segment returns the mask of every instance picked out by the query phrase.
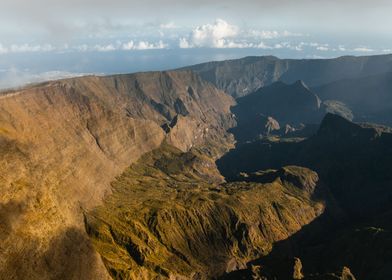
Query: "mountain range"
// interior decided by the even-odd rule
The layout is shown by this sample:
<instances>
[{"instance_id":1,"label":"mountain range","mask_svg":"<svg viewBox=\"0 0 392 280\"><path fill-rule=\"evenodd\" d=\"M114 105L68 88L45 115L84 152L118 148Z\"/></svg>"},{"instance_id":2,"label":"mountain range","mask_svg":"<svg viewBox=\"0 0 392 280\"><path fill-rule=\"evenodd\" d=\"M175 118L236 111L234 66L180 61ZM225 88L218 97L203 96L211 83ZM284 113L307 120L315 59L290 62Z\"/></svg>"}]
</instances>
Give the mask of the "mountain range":
<instances>
[{"instance_id":1,"label":"mountain range","mask_svg":"<svg viewBox=\"0 0 392 280\"><path fill-rule=\"evenodd\" d=\"M170 71L138 73L100 77L90 76L47 82L0 93L0 268L0 279L350 279L382 280L392 277L391 223L392 203L391 172L392 110L392 55L301 60L281 59L274 57L248 57L236 60L207 63Z\"/></svg>"}]
</instances>

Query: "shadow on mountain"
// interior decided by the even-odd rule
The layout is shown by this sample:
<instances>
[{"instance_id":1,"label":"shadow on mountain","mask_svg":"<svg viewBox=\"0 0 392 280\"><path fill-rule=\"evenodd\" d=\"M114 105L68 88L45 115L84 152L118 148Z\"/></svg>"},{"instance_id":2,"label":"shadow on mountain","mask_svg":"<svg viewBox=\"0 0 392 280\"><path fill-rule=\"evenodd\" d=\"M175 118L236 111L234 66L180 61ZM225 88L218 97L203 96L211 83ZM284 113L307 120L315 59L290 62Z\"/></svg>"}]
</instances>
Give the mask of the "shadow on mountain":
<instances>
[{"instance_id":1,"label":"shadow on mountain","mask_svg":"<svg viewBox=\"0 0 392 280\"><path fill-rule=\"evenodd\" d=\"M343 207L352 214L359 215L373 213L384 210L392 205L392 190L391 186L392 180L392 135L389 131L381 127L363 126L356 124L336 115L327 114L315 135L305 140L296 142L260 140L241 145L232 150L217 161L217 165L221 173L229 180L235 180L241 172L249 173L271 168L278 169L283 166L292 165L307 167L317 172L322 180L326 182L330 188L332 193Z\"/></svg>"},{"instance_id":2,"label":"shadow on mountain","mask_svg":"<svg viewBox=\"0 0 392 280\"><path fill-rule=\"evenodd\" d=\"M75 228L70 228L52 239L46 251L39 255L40 240L24 239L24 243L18 244L14 244L13 248L12 257L8 258L6 263L0 268L0 279L26 279L27 274L29 279L103 279L101 274L103 270L103 266L98 263L98 257L90 241L87 236L82 230ZM7 245L7 238L2 239L3 245ZM25 265L34 260L34 266Z\"/></svg>"},{"instance_id":3,"label":"shadow on mountain","mask_svg":"<svg viewBox=\"0 0 392 280\"><path fill-rule=\"evenodd\" d=\"M309 134L315 131L310 131L304 130L308 124L319 124L325 113L325 109L317 95L312 92L302 81L298 81L292 84L286 84L282 82L276 82L251 94L237 99L237 105L231 108L232 113L236 116L237 126L229 131L233 133L238 143L242 143L266 136L285 136L301 131Z\"/></svg>"},{"instance_id":4,"label":"shadow on mountain","mask_svg":"<svg viewBox=\"0 0 392 280\"><path fill-rule=\"evenodd\" d=\"M272 252L267 256L249 264L248 269L224 276L222 279L252 279L252 268L260 265L268 279L293 279L293 257L298 257L303 261L305 278L297 279L345 279L337 275L326 278L322 274L341 271L343 266L348 266L359 279L391 279L392 241L391 224L392 210L392 135L389 129L381 126L363 125L356 124L336 115L326 114L316 134L306 140L289 142L278 140L263 139L238 146L217 161L217 165L222 174L230 181L243 180L244 176L250 181L259 170L274 169L289 165L303 166L315 170L326 185L332 197L327 202L327 209L341 209L347 218L344 224L331 222L328 212L286 240L276 243ZM331 207L331 201L337 205Z\"/></svg>"}]
</instances>

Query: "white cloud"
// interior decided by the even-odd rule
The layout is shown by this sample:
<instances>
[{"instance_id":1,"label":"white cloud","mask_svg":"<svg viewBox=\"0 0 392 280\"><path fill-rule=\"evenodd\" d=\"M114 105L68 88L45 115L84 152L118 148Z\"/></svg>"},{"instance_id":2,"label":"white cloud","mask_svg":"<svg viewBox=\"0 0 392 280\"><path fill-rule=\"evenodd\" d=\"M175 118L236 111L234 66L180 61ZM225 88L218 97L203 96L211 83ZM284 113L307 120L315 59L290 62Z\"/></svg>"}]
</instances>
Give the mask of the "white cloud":
<instances>
[{"instance_id":1,"label":"white cloud","mask_svg":"<svg viewBox=\"0 0 392 280\"><path fill-rule=\"evenodd\" d=\"M164 23L160 24L160 28L163 29L173 29L177 28L177 27L174 22L170 22L168 23Z\"/></svg>"},{"instance_id":2,"label":"white cloud","mask_svg":"<svg viewBox=\"0 0 392 280\"><path fill-rule=\"evenodd\" d=\"M304 36L304 35L300 33L296 33L290 32L286 30L281 32L280 31L272 30L251 30L247 31L245 30L241 33L244 33L246 37L250 37L264 39L274 39L286 37L300 37Z\"/></svg>"},{"instance_id":3,"label":"white cloud","mask_svg":"<svg viewBox=\"0 0 392 280\"><path fill-rule=\"evenodd\" d=\"M131 41L128 42L123 44L122 43L121 50L144 50L159 49L163 49L168 48L168 44L164 43L161 39L159 42L155 43L151 43L147 41L140 41L137 43L131 40Z\"/></svg>"},{"instance_id":4,"label":"white cloud","mask_svg":"<svg viewBox=\"0 0 392 280\"><path fill-rule=\"evenodd\" d=\"M329 51L329 48L325 46L319 46L315 48L318 50L321 51Z\"/></svg>"},{"instance_id":5,"label":"white cloud","mask_svg":"<svg viewBox=\"0 0 392 280\"><path fill-rule=\"evenodd\" d=\"M374 52L374 50L370 48L364 47L360 47L353 49L353 51L358 52Z\"/></svg>"},{"instance_id":6,"label":"white cloud","mask_svg":"<svg viewBox=\"0 0 392 280\"><path fill-rule=\"evenodd\" d=\"M56 48L50 44L39 45L21 44L12 44L11 46L7 47L0 44L0 54L17 53L39 52L50 52L55 50Z\"/></svg>"},{"instance_id":7,"label":"white cloud","mask_svg":"<svg viewBox=\"0 0 392 280\"><path fill-rule=\"evenodd\" d=\"M109 44L107 45L96 45L92 48L95 50L99 52L103 52L114 51L117 49L113 44Z\"/></svg>"},{"instance_id":8,"label":"white cloud","mask_svg":"<svg viewBox=\"0 0 392 280\"><path fill-rule=\"evenodd\" d=\"M3 54L5 54L9 52L8 48L4 47L1 43L0 45L0 55Z\"/></svg>"},{"instance_id":9,"label":"white cloud","mask_svg":"<svg viewBox=\"0 0 392 280\"><path fill-rule=\"evenodd\" d=\"M190 48L192 47L188 40L189 39L184 38L180 38L179 41L179 47L182 48L187 49L185 48Z\"/></svg>"},{"instance_id":10,"label":"white cloud","mask_svg":"<svg viewBox=\"0 0 392 280\"><path fill-rule=\"evenodd\" d=\"M239 29L236 25L232 25L221 19L217 19L213 24L205 24L197 27L193 29L188 39L184 38L180 38L180 47L186 47L184 48L195 47L223 48L228 47L227 43L227 39L232 38L238 35Z\"/></svg>"},{"instance_id":11,"label":"white cloud","mask_svg":"<svg viewBox=\"0 0 392 280\"><path fill-rule=\"evenodd\" d=\"M342 45L339 45L338 48L339 51L346 51L346 47Z\"/></svg>"},{"instance_id":12,"label":"white cloud","mask_svg":"<svg viewBox=\"0 0 392 280\"><path fill-rule=\"evenodd\" d=\"M39 73L32 73L27 71L23 71L14 67L0 71L0 89L13 88L23 86L28 84L54 80L76 77L90 75L92 74L87 73L74 73L63 71L51 71Z\"/></svg>"},{"instance_id":13,"label":"white cloud","mask_svg":"<svg viewBox=\"0 0 392 280\"><path fill-rule=\"evenodd\" d=\"M262 40L269 40L286 37L295 36L304 36L299 33L294 33L287 31L262 30L250 29L242 29L235 25L233 25L222 19L217 19L214 23L201 25L193 29L187 37L181 37L179 40L179 48L198 48L202 47L209 48L250 48L271 49L275 48L267 45ZM277 45L278 48L282 48L282 45Z\"/></svg>"}]
</instances>

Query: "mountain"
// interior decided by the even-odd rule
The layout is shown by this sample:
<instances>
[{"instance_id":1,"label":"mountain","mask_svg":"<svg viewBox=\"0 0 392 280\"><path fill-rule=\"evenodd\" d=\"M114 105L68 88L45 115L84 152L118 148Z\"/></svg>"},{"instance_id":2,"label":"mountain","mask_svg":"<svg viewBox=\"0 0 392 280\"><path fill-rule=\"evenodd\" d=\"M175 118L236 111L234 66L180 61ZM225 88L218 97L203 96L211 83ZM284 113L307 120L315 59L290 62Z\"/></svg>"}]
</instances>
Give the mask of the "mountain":
<instances>
[{"instance_id":1,"label":"mountain","mask_svg":"<svg viewBox=\"0 0 392 280\"><path fill-rule=\"evenodd\" d=\"M330 60L282 60L272 57L253 58L195 66L198 73L186 70L140 73L102 77L90 76L49 82L0 93L0 279L310 279L354 279L381 280L390 278L392 198L391 181L392 129L384 125L351 122L373 105L368 99L353 101L364 95L358 87L358 93L341 91L337 96L327 87L350 81L350 88L355 88L355 81L380 89L375 102L387 102L388 73L392 56L347 57ZM252 89L246 97L232 98L245 87ZM388 120L379 113L377 120Z\"/></svg>"},{"instance_id":2,"label":"mountain","mask_svg":"<svg viewBox=\"0 0 392 280\"><path fill-rule=\"evenodd\" d=\"M311 89L318 94L322 100L333 100L338 101L346 105L353 113L353 119L358 122L368 122L379 123L387 125L392 125L392 76L392 72L377 74L373 74L370 76L352 79L344 79L318 87Z\"/></svg>"},{"instance_id":3,"label":"mountain","mask_svg":"<svg viewBox=\"0 0 392 280\"><path fill-rule=\"evenodd\" d=\"M291 244L297 244L297 248L287 254L287 245L280 247L276 247L272 263L276 263L276 257L287 255L300 256L302 260L310 266L307 271L311 273L336 271L343 264L348 266L356 277L360 279L388 279L391 272L389 268L391 257L387 248L391 248L390 222L385 222L391 217L392 209L391 167L392 149L392 136L390 129L380 126L362 125L351 122L344 118L328 113L323 120L317 133L313 136L301 141L275 141L261 140L240 146L223 156L217 163L222 173L227 177L235 181L241 181L244 175L252 180L252 172L271 168L275 169L288 165L299 165L316 171L321 181L326 184L339 208L347 215L347 221L342 224L336 223L332 229L319 231L310 229L299 237L292 236L286 243ZM261 259L259 263L263 264L267 261ZM327 202L326 209L330 207Z\"/></svg>"},{"instance_id":4,"label":"mountain","mask_svg":"<svg viewBox=\"0 0 392 280\"><path fill-rule=\"evenodd\" d=\"M0 275L6 275L8 279L106 279L110 277L88 238L85 231L82 212L93 208L100 204L103 197L111 192L111 182L142 155L159 147L164 140L184 151L193 146L204 145L211 156L221 153L232 141L226 131L233 123L229 109L234 103L233 99L189 71L156 72L104 77L86 77L50 82L2 94L0 98L0 188L2 195L0 199L1 236L0 251ZM168 124L172 125L170 131L163 129Z\"/></svg>"},{"instance_id":5,"label":"mountain","mask_svg":"<svg viewBox=\"0 0 392 280\"><path fill-rule=\"evenodd\" d=\"M117 178L113 185L113 195L106 199L103 205L86 214L87 230L111 275L116 279L212 279L230 271L246 268L247 262L265 255L271 251L273 243L287 238L318 217L324 212L324 195L313 196L322 193L322 187L318 183L318 177L316 173L305 168L290 166L277 171L271 170L259 175L260 181L267 180L263 183L245 182L222 183L219 179L218 172L213 162L195 150L184 153L166 144L144 156ZM205 177L206 172L211 176Z\"/></svg>"},{"instance_id":6,"label":"mountain","mask_svg":"<svg viewBox=\"0 0 392 280\"><path fill-rule=\"evenodd\" d=\"M287 132L285 127L298 127L301 125L311 123L319 123L323 117L324 113L321 106L321 102L317 95L310 91L303 81L298 81L293 84L289 85L282 82L276 82L253 93L241 98L237 98L237 104L230 110L235 114L237 121L237 126L231 130L239 141L250 140L261 134L269 134L275 131L279 131L283 134ZM272 119L276 121L272 124ZM283 131L280 131L281 127Z\"/></svg>"},{"instance_id":7,"label":"mountain","mask_svg":"<svg viewBox=\"0 0 392 280\"><path fill-rule=\"evenodd\" d=\"M314 87L340 80L358 78L392 71L392 55L382 55L378 56L365 56L361 57L347 56L331 59L304 59L300 60L290 59L281 59L272 56L258 57L248 57L240 59L230 60L219 62L209 62L184 68L199 74L203 79L212 83L218 88L223 90L236 98L249 94L276 81L280 81L291 84L298 80L303 80L309 87Z\"/></svg>"},{"instance_id":8,"label":"mountain","mask_svg":"<svg viewBox=\"0 0 392 280\"><path fill-rule=\"evenodd\" d=\"M389 130L385 130L381 127L363 126L351 122L337 115L327 114L323 120L317 133L305 140L288 142L284 141L270 142L266 140L261 140L240 146L223 156L218 162L222 174L231 179L241 172L251 172L271 168L277 168L287 165L297 165L310 168L318 173L321 179L325 180L331 187L333 192L349 212L355 212L356 216L375 211L389 205L389 197L392 193L388 185L390 180L389 160L392 150L392 135ZM376 178L378 184L373 183Z\"/></svg>"}]
</instances>

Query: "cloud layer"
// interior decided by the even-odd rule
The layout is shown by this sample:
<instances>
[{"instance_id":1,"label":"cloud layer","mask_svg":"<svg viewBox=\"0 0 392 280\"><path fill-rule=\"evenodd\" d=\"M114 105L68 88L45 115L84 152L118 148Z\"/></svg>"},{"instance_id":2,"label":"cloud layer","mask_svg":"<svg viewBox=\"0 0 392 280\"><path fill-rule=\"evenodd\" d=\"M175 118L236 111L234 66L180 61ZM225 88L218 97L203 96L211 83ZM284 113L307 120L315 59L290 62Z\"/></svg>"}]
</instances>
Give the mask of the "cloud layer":
<instances>
[{"instance_id":1,"label":"cloud layer","mask_svg":"<svg viewBox=\"0 0 392 280\"><path fill-rule=\"evenodd\" d=\"M363 44L351 45L339 42L320 42L313 36L305 33L293 32L286 30L269 30L231 23L223 19L216 19L215 21L191 27L182 27L172 21L150 23L136 28L137 32L133 31L127 34L95 33L83 39L62 43L18 43L7 44L0 42L0 55L24 53L38 53L97 52L130 51L138 51L168 49L190 49L201 48L224 49L251 49L270 50L273 55L273 50L280 50L285 49L304 53L304 57L311 55L321 56L322 53L333 52L344 54L367 53L385 53L390 49L390 45L385 45L377 48ZM124 31L128 25L112 25Z\"/></svg>"}]
</instances>

